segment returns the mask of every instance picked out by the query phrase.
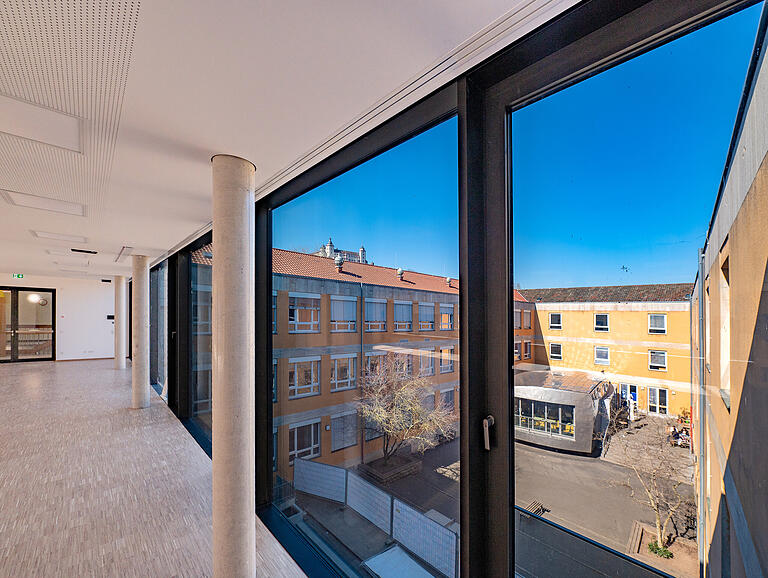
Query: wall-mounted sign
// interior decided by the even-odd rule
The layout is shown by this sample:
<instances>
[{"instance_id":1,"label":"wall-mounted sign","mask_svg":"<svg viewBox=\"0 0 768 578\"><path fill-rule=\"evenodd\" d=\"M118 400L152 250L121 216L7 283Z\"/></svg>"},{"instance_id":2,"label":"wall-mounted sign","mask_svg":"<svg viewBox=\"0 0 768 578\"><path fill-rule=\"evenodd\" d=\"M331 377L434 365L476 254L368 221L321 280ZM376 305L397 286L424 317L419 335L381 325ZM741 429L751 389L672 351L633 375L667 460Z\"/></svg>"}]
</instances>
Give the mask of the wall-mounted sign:
<instances>
[{"instance_id":1,"label":"wall-mounted sign","mask_svg":"<svg viewBox=\"0 0 768 578\"><path fill-rule=\"evenodd\" d=\"M23 278L23 274L19 273L13 273L12 276L12 278L17 279L21 279Z\"/></svg>"}]
</instances>

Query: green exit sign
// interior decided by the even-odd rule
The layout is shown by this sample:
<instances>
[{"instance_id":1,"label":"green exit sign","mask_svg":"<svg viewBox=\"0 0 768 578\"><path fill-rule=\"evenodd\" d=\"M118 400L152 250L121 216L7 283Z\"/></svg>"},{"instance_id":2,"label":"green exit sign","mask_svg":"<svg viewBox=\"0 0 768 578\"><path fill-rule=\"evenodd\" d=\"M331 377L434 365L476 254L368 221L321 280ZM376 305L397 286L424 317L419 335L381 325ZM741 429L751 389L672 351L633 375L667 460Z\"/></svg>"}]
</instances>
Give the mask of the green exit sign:
<instances>
[{"instance_id":1,"label":"green exit sign","mask_svg":"<svg viewBox=\"0 0 768 578\"><path fill-rule=\"evenodd\" d=\"M23 274L19 273L13 273L12 276L12 278L17 279L21 279L25 276Z\"/></svg>"}]
</instances>

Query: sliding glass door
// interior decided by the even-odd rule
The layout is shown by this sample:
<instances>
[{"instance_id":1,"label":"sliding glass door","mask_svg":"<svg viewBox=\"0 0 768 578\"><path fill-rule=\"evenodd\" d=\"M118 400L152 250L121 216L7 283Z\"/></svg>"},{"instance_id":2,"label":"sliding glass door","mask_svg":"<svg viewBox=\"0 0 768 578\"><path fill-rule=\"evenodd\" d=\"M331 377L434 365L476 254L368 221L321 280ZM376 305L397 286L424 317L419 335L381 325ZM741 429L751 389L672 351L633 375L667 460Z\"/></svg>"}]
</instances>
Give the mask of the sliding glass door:
<instances>
[{"instance_id":1,"label":"sliding glass door","mask_svg":"<svg viewBox=\"0 0 768 578\"><path fill-rule=\"evenodd\" d=\"M55 289L45 289L0 287L0 361L54 360L55 340Z\"/></svg>"}]
</instances>

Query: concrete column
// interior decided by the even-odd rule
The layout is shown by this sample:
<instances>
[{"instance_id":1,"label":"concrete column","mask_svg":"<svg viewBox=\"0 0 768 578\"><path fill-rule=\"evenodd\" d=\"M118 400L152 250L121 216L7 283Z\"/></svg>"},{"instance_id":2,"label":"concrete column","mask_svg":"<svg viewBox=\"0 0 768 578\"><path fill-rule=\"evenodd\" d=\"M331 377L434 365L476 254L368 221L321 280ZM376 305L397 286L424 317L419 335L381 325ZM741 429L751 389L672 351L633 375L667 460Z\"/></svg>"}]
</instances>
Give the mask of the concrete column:
<instances>
[{"instance_id":1,"label":"concrete column","mask_svg":"<svg viewBox=\"0 0 768 578\"><path fill-rule=\"evenodd\" d=\"M255 577L256 544L255 531L255 380L254 372L255 336L254 300L255 212L254 198L255 168L249 161L232 156L218 155L212 158L213 195L212 348L212 375L213 543L214 575L221 577Z\"/></svg>"},{"instance_id":2,"label":"concrete column","mask_svg":"<svg viewBox=\"0 0 768 578\"><path fill-rule=\"evenodd\" d=\"M114 276L114 283L114 351L115 369L126 369L127 334L126 330L127 326L126 297L126 280L124 276Z\"/></svg>"},{"instance_id":3,"label":"concrete column","mask_svg":"<svg viewBox=\"0 0 768 578\"><path fill-rule=\"evenodd\" d=\"M132 293L131 310L132 332L131 336L132 346L132 407L136 409L147 408L150 404L150 377L149 348L149 280L148 257L140 255L132 255Z\"/></svg>"}]
</instances>

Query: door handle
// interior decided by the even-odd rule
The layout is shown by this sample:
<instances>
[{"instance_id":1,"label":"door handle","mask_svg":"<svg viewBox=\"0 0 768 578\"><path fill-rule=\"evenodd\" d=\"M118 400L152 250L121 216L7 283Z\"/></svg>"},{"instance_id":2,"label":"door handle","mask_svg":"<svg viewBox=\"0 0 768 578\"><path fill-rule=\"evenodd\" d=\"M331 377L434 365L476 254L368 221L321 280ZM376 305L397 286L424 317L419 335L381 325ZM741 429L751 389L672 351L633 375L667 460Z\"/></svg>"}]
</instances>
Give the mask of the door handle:
<instances>
[{"instance_id":1,"label":"door handle","mask_svg":"<svg viewBox=\"0 0 768 578\"><path fill-rule=\"evenodd\" d=\"M490 434L489 429L494 425L495 421L494 417L491 415L486 416L483 420L482 424L483 426L484 446L486 451L490 451Z\"/></svg>"}]
</instances>

